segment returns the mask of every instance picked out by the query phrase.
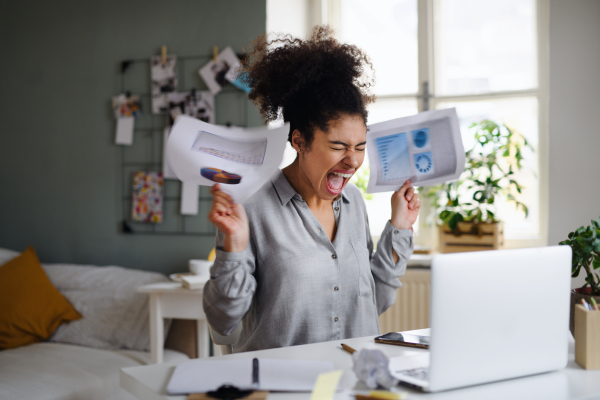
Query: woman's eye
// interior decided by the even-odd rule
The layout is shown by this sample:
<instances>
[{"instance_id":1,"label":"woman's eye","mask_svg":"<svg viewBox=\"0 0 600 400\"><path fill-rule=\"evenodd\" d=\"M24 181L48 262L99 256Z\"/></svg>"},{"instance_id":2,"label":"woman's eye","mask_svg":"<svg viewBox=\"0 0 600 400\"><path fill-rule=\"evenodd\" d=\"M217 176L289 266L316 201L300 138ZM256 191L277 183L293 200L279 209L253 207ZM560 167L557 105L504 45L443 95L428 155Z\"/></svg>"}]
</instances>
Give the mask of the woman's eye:
<instances>
[{"instance_id":1,"label":"woman's eye","mask_svg":"<svg viewBox=\"0 0 600 400\"><path fill-rule=\"evenodd\" d=\"M345 150L345 148L331 148L334 150L341 151Z\"/></svg>"}]
</instances>

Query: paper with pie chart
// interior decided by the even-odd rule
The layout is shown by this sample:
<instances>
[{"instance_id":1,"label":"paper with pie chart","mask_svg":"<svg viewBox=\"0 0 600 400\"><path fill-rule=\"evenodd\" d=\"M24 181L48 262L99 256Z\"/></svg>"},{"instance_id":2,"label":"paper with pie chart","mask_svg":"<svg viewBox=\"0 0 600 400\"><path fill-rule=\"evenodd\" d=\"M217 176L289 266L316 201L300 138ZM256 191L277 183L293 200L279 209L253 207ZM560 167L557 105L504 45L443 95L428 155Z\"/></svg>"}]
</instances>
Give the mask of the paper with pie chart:
<instances>
[{"instance_id":1,"label":"paper with pie chart","mask_svg":"<svg viewBox=\"0 0 600 400\"><path fill-rule=\"evenodd\" d=\"M414 186L429 186L458 179L464 169L465 155L457 116L455 108L448 109L424 112L413 116L405 117L370 125L367 137L367 145L370 164L370 177L367 191L371 193L398 190L408 178Z\"/></svg>"},{"instance_id":2,"label":"paper with pie chart","mask_svg":"<svg viewBox=\"0 0 600 400\"><path fill-rule=\"evenodd\" d=\"M167 143L167 158L169 165L177 177L182 181L204 186L212 186L217 183L223 191L231 195L236 203L244 203L267 182L272 175L276 173L282 160L289 129L289 123L275 129L261 128L232 128L210 124L185 115L179 115L176 120Z\"/></svg>"}]
</instances>

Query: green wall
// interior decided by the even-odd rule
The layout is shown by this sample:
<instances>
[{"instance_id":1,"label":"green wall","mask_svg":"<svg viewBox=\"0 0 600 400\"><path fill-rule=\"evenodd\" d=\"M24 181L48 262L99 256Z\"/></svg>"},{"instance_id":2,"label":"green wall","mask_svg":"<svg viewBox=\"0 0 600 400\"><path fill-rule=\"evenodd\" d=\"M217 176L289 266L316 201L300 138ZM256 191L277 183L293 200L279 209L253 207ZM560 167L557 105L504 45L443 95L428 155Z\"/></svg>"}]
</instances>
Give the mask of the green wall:
<instances>
[{"instance_id":1,"label":"green wall","mask_svg":"<svg viewBox=\"0 0 600 400\"><path fill-rule=\"evenodd\" d=\"M20 251L33 244L42 262L54 262L120 266L171 273L187 270L187 259L205 258L214 244L214 238L197 236L127 235L120 232L121 208L121 148L114 143L115 122L110 107L110 99L120 91L119 61L126 59L142 59L159 54L161 45L167 45L169 54L184 56L210 54L214 45L221 49L229 45L238 53L266 29L266 0L124 1L40 1L4 1L0 6L0 49L3 57L0 68L0 246ZM249 101L229 88L229 92L217 95L217 123L243 124L243 112L248 112L248 124L254 126L261 124L259 115ZM136 64L127 74L131 92L149 92L149 73L145 64ZM193 65L185 65L186 86L179 90L205 89ZM206 224L207 207L201 207L199 216L188 217L193 225ZM136 132L134 146L147 138L144 133Z\"/></svg>"}]
</instances>

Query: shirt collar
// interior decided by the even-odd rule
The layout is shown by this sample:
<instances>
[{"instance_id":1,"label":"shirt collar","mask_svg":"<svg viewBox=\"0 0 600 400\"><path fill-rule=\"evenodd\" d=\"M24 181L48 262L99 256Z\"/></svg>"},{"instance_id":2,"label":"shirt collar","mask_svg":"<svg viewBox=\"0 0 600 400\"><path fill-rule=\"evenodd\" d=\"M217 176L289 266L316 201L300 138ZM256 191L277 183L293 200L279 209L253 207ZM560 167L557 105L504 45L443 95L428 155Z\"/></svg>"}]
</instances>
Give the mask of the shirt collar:
<instances>
[{"instance_id":1,"label":"shirt collar","mask_svg":"<svg viewBox=\"0 0 600 400\"><path fill-rule=\"evenodd\" d=\"M280 169L272 179L272 183L281 203L284 207L293 197L297 195L300 200L301 196L296 192L287 179L284 174ZM346 187L342 190L341 199L346 203L350 203L350 198L346 194ZM341 198L338 196L333 202L337 201Z\"/></svg>"}]
</instances>

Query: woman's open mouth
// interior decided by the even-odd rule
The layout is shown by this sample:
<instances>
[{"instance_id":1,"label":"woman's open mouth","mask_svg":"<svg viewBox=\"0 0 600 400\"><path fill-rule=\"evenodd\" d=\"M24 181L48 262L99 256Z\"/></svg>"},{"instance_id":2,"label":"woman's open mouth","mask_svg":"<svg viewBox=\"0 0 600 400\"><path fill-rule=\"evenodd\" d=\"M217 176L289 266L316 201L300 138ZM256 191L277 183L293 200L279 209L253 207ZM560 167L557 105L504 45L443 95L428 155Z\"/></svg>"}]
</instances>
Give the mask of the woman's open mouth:
<instances>
[{"instance_id":1,"label":"woman's open mouth","mask_svg":"<svg viewBox=\"0 0 600 400\"><path fill-rule=\"evenodd\" d=\"M332 194L336 195L340 194L345 185L355 171L354 170L350 171L345 171L337 170L332 172L327 175L327 190Z\"/></svg>"}]
</instances>

